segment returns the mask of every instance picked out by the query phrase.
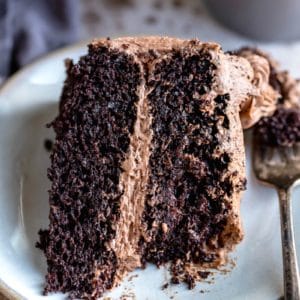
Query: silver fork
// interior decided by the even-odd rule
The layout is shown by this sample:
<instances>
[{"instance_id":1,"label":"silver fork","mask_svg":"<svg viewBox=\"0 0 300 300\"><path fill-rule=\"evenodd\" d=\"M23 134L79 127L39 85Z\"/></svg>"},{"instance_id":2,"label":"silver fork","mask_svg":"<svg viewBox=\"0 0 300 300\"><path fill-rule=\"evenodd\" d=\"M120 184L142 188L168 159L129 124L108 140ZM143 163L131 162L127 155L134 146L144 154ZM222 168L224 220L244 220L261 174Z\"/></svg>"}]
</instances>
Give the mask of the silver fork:
<instances>
[{"instance_id":1,"label":"silver fork","mask_svg":"<svg viewBox=\"0 0 300 300\"><path fill-rule=\"evenodd\" d=\"M300 182L300 145L298 144L292 147L268 147L259 142L259 136L254 137L253 154L253 165L254 171L258 179L263 182L271 185L277 189L279 197L281 221L281 229L282 249L284 273L284 298L287 300L300 300L299 273L294 238L292 212L291 199L290 195L292 188Z\"/></svg>"}]
</instances>

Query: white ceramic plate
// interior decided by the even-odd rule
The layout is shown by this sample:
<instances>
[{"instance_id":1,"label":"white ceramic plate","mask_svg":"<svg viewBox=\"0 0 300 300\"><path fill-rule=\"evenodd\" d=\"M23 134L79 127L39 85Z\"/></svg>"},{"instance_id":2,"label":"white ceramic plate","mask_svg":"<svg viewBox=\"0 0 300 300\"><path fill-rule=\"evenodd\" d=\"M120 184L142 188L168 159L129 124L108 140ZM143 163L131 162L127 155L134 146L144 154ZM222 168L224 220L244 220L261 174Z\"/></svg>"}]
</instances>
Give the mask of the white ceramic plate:
<instances>
[{"instance_id":1,"label":"white ceramic plate","mask_svg":"<svg viewBox=\"0 0 300 300\"><path fill-rule=\"evenodd\" d=\"M41 251L35 248L38 229L47 227L48 219L48 206L47 191L49 184L46 175L46 170L49 164L48 154L44 147L45 138L53 138L53 132L45 127L46 123L52 120L57 113L58 101L65 74L63 61L67 56L77 60L87 49L82 45L69 48L53 53L22 70L10 79L0 91L0 284L5 291L22 299L44 299L42 292L46 263ZM245 232L245 237L232 256L236 263L236 267L226 275L218 273L214 274L212 283L201 283L193 290L188 290L184 285L170 286L162 291L161 286L166 283L169 275L164 268L158 269L150 265L146 270L134 272L139 275L126 281L119 287L106 295L117 300L123 295L127 299L193 299L249 299L276 300L282 295L283 285L279 219L277 197L274 190L261 186L254 178L251 172L250 149L247 145L247 156L248 189L243 198L241 207ZM297 248L300 254L300 189L293 192L294 219ZM52 294L48 299L63 299L66 295Z\"/></svg>"}]
</instances>

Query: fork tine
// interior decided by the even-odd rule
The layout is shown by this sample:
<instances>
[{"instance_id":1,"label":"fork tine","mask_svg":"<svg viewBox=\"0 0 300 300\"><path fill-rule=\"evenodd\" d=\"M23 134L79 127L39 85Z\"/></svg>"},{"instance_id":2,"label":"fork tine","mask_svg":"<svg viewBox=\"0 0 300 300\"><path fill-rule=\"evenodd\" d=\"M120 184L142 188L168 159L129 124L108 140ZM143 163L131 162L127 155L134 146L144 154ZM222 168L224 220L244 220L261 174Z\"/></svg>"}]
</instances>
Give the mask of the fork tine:
<instances>
[{"instance_id":1,"label":"fork tine","mask_svg":"<svg viewBox=\"0 0 300 300\"><path fill-rule=\"evenodd\" d=\"M284 149L274 148L273 148L271 153L272 153L271 157L266 161L266 165L267 164L271 166L279 165L282 166L286 164L288 160L287 160L288 158L285 154Z\"/></svg>"},{"instance_id":2,"label":"fork tine","mask_svg":"<svg viewBox=\"0 0 300 300\"><path fill-rule=\"evenodd\" d=\"M281 158L286 162L287 162L291 159L293 159L295 155L292 147L279 147L278 150L281 155Z\"/></svg>"},{"instance_id":3,"label":"fork tine","mask_svg":"<svg viewBox=\"0 0 300 300\"><path fill-rule=\"evenodd\" d=\"M268 164L266 163L271 160L273 155L273 149L270 147L266 147L259 143L255 143L253 149L253 165L254 171L261 180L265 180L265 176L263 170L264 170L264 166Z\"/></svg>"},{"instance_id":4,"label":"fork tine","mask_svg":"<svg viewBox=\"0 0 300 300\"><path fill-rule=\"evenodd\" d=\"M275 153L275 149L271 147L265 147L266 150L265 157L266 162L269 162L273 160Z\"/></svg>"},{"instance_id":5,"label":"fork tine","mask_svg":"<svg viewBox=\"0 0 300 300\"><path fill-rule=\"evenodd\" d=\"M271 158L272 154L269 147L262 146L260 143L255 143L254 146L255 158L257 158L262 162Z\"/></svg>"},{"instance_id":6,"label":"fork tine","mask_svg":"<svg viewBox=\"0 0 300 300\"><path fill-rule=\"evenodd\" d=\"M261 164L264 161L265 157L265 151L263 151L262 147L258 146L260 145L254 144L253 151L253 156L254 164L257 165Z\"/></svg>"}]
</instances>

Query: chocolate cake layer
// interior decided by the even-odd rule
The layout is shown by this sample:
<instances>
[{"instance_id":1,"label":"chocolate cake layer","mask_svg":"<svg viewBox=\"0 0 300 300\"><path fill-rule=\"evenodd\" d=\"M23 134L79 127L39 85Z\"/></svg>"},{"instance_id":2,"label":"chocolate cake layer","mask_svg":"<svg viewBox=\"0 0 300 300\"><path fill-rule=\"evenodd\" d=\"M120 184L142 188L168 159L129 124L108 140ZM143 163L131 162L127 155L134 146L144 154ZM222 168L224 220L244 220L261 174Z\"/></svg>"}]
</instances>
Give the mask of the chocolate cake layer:
<instances>
[{"instance_id":1,"label":"chocolate cake layer","mask_svg":"<svg viewBox=\"0 0 300 300\"><path fill-rule=\"evenodd\" d=\"M255 127L255 135L259 135L260 139L260 142L267 146L275 147L282 146L286 147L290 147L300 142L300 108L296 109L297 108L280 108L276 110L273 116L263 118Z\"/></svg>"},{"instance_id":2,"label":"chocolate cake layer","mask_svg":"<svg viewBox=\"0 0 300 300\"><path fill-rule=\"evenodd\" d=\"M76 64L68 62L68 75L61 98L59 115L52 124L56 134L56 140L52 151L49 177L52 182L50 193L50 224L48 230L41 231L38 245L45 253L48 265L45 292L58 291L68 292L71 298L95 299L120 282L127 273L150 262L160 265L171 262L172 282L186 281L191 288L195 281L207 276L206 267L219 267L226 262L227 255L243 237L239 207L241 194L245 187L245 161L240 110L242 114L243 125L253 124L262 110L272 106L276 93L268 84L269 66L265 58L257 58L254 65L253 60L223 53L220 47L216 44L197 41L155 37L108 39L95 40L89 47L89 53Z\"/></svg>"},{"instance_id":3,"label":"chocolate cake layer","mask_svg":"<svg viewBox=\"0 0 300 300\"><path fill-rule=\"evenodd\" d=\"M120 198L123 193L119 185L119 181L122 171L121 166L128 150L137 112L135 104L138 100L137 88L140 83L140 69L131 56L114 49L90 46L88 55L81 58L78 64L68 63L68 77L65 84L61 100L59 116L51 125L56 133L56 139L51 158L51 167L48 171L48 177L52 181L52 185L49 196L50 206L50 225L48 230L40 232L40 242L38 246L43 249L47 257L48 269L45 292L56 291L70 292L71 297L95 298L113 286L115 273L118 263L115 253L105 245L116 236L115 226L120 216Z\"/></svg>"}]
</instances>

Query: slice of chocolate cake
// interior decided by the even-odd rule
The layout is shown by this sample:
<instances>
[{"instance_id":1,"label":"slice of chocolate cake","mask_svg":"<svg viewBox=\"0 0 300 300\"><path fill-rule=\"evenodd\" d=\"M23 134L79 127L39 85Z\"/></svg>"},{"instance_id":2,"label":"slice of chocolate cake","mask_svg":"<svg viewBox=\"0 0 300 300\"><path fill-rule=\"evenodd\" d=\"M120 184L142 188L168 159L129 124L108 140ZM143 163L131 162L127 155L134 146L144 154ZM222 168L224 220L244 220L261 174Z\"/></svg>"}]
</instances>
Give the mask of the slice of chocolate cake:
<instances>
[{"instance_id":1,"label":"slice of chocolate cake","mask_svg":"<svg viewBox=\"0 0 300 300\"><path fill-rule=\"evenodd\" d=\"M256 121L256 114L263 114L272 110L278 94L268 84L269 63L260 56L255 66L247 59L224 53L217 44L188 40L155 37L141 38L99 39L90 44L88 54L80 59L77 64L67 63L67 77L61 98L59 115L51 124L56 134L48 176L52 183L50 193L50 224L48 229L40 232L39 246L45 253L48 265L45 293L56 291L68 292L71 298L95 299L119 283L127 273L150 262L159 265L170 263L173 282L186 281L191 288L203 275L203 268L216 267L226 262L227 255L243 237L239 208L241 193L245 188L245 160L240 112L249 111L249 103L257 103L251 109L251 114L244 113L243 122L248 125Z\"/></svg>"}]
</instances>

